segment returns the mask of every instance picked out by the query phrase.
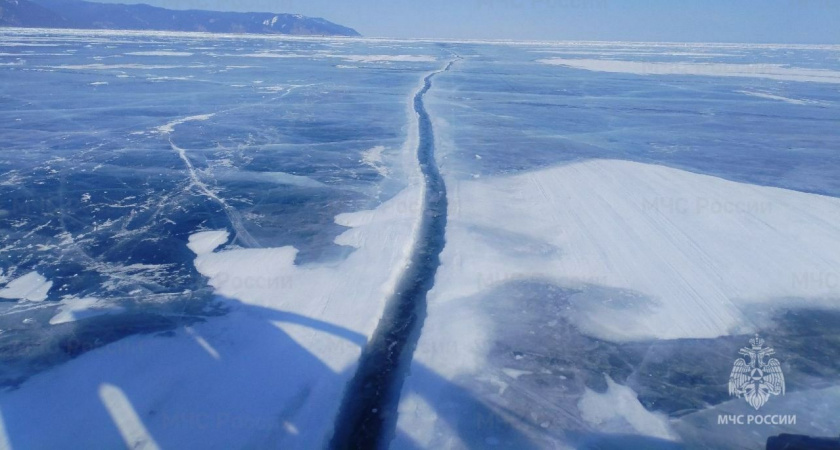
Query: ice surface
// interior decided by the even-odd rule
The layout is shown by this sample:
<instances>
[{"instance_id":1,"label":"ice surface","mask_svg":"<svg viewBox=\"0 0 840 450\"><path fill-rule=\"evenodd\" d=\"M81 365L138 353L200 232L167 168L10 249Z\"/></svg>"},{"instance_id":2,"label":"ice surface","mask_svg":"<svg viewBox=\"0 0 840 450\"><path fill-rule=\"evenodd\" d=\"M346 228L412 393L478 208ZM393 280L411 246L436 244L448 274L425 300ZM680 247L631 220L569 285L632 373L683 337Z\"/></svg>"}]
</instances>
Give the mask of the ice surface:
<instances>
[{"instance_id":1,"label":"ice surface","mask_svg":"<svg viewBox=\"0 0 840 450\"><path fill-rule=\"evenodd\" d=\"M421 215L422 181L416 158L417 124L409 99L426 69L411 60L412 69L393 75L359 69L343 86L331 81L329 62L311 62L311 88L284 78L275 68L230 75L237 85L254 86L252 93L227 92L234 108L217 105L220 87L207 92L208 108L197 111L172 103L124 127L114 134L156 149L148 154L116 150L110 158L80 168L99 177L71 193L82 208L119 208L119 216L90 220L103 230L115 229L121 238L161 239L149 227L159 224L178 229L179 237L153 247L187 255L202 278L195 290L209 285L227 314L187 326L172 327L160 334L152 325L109 345L88 347L74 359L30 377L19 389L1 395L4 425L14 446L54 447L72 443L81 447L190 447L199 442L209 448L273 447L310 448L328 440L347 380L351 379L358 355L378 323L383 308L407 262ZM119 328L122 320L148 320L144 313L155 308L109 310L116 300L92 296L62 299L55 312L44 311L54 327L86 327ZM132 168L125 172L177 180L158 197L143 197L161 185L144 185L141 192L122 193L123 180L108 188L100 179L122 170L120 163ZM318 104L340 89L351 104L377 104L376 111L400 111L387 122L355 113L348 123L347 111L335 103ZM298 228L306 239L285 239L284 245L239 247L235 239L252 230L285 235ZM343 251L338 258L301 262L301 255L325 229L335 229L329 244ZM83 228L63 232L53 251L82 246L94 231ZM362 88L372 79L381 79L395 95L385 104ZM155 218L139 230L120 222L122 215L142 216L148 203ZM378 148L373 167L363 162L365 149ZM269 86L301 86L301 89L263 90L254 80ZM51 433L29 433L59 418ZM133 289L127 294L155 301L142 289ZM261 223L289 218L273 231ZM207 90L186 80L180 89ZM254 103L237 110L244 94ZM129 269L134 263L122 261L108 264ZM124 195L106 201L112 189ZM88 261L86 267L103 267L105 263ZM371 127L368 131L352 123L354 119ZM141 134L127 134L137 129L155 130ZM365 200L352 202L348 191ZM89 432L77 433L84 421Z\"/></svg>"},{"instance_id":2,"label":"ice surface","mask_svg":"<svg viewBox=\"0 0 840 450\"><path fill-rule=\"evenodd\" d=\"M192 52L188 52L170 51L158 50L160 51L145 51L129 52L125 55L138 56L192 56L193 54Z\"/></svg>"},{"instance_id":3,"label":"ice surface","mask_svg":"<svg viewBox=\"0 0 840 450\"><path fill-rule=\"evenodd\" d=\"M838 250L837 90L825 88L840 78L836 46L551 42L407 41L130 32L0 29L0 72L15 92L0 113L5 152L0 157L0 285L33 271L53 284L44 302L0 302L0 447L104 447L313 448L327 441L347 382L415 245L422 195L411 97L421 77L454 52L464 58L435 82L425 101L437 136L435 156L446 179L450 207L443 260L400 407L400 425L393 448L674 447L673 438L698 447L758 447L770 432L835 433L837 408ZM769 404L801 416L799 427L746 428L743 433L719 433L715 415L739 413L747 403L728 399L725 384L733 359L751 331L765 333L785 365L789 391ZM23 56L17 49L52 46Z\"/></svg>"},{"instance_id":4,"label":"ice surface","mask_svg":"<svg viewBox=\"0 0 840 450\"><path fill-rule=\"evenodd\" d=\"M816 69L793 67L777 64L729 64L725 63L657 62L623 61L619 60L546 58L538 61L544 64L596 71L645 75L689 75L731 77L763 78L777 80L826 83L840 83L840 71L824 69Z\"/></svg>"},{"instance_id":5,"label":"ice surface","mask_svg":"<svg viewBox=\"0 0 840 450\"><path fill-rule=\"evenodd\" d=\"M45 300L51 288L53 283L49 281L42 275L33 271L11 281L4 287L0 291L0 298L9 299L16 299L39 302Z\"/></svg>"},{"instance_id":6,"label":"ice surface","mask_svg":"<svg viewBox=\"0 0 840 450\"><path fill-rule=\"evenodd\" d=\"M420 55L338 55L343 59L349 62L364 62L368 63L375 62L436 62L438 59L432 56Z\"/></svg>"},{"instance_id":7,"label":"ice surface","mask_svg":"<svg viewBox=\"0 0 840 450\"><path fill-rule=\"evenodd\" d=\"M129 69L156 70L154 69L174 69L183 68L186 66L168 65L136 64L112 64L92 63L94 64L70 65L53 66L49 68L55 69L72 70L106 70Z\"/></svg>"},{"instance_id":8,"label":"ice surface","mask_svg":"<svg viewBox=\"0 0 840 450\"><path fill-rule=\"evenodd\" d=\"M475 414L473 406L451 404L451 388L438 388L426 369L459 384L497 408L489 420L517 424L507 413L528 415L528 398L552 397L533 411L520 428L535 446L578 441L574 430L594 429L607 434L630 433L657 439L706 442L695 434L706 426L692 422L677 433L663 413L649 411L650 393L643 404L631 388L608 379L604 391L594 392L597 378L585 378L621 368L631 360L632 344L623 344L616 353L605 349L605 341L679 342L688 356L693 341L774 328L770 321L773 311L801 308L839 310L840 286L825 279L838 266L840 199L735 182L660 166L616 160L591 160L508 177L483 178L479 181L449 179L449 218L446 247L429 303L428 316L403 393L399 427L417 443L435 445L468 436L463 447L497 433L467 419ZM577 349L551 356L533 342L545 339ZM650 350L642 357L679 373L685 369ZM658 399L676 395L687 386L679 383L675 389L655 395ZM595 337L596 350L576 335L580 332ZM531 282L550 286L541 292L527 288ZM723 381L732 363L723 358ZM656 390L665 390L659 378L651 378ZM571 387L587 379L580 395ZM520 361L521 367L502 365L500 361ZM547 427L544 433L530 432L528 427ZM535 299L518 307L518 297ZM818 430L832 429L830 423L820 423ZM714 384L699 393L714 394ZM557 302L558 289L568 292ZM409 445L398 439L397 448ZM529 312L538 305L546 310ZM511 367L519 376L509 377Z\"/></svg>"}]
</instances>

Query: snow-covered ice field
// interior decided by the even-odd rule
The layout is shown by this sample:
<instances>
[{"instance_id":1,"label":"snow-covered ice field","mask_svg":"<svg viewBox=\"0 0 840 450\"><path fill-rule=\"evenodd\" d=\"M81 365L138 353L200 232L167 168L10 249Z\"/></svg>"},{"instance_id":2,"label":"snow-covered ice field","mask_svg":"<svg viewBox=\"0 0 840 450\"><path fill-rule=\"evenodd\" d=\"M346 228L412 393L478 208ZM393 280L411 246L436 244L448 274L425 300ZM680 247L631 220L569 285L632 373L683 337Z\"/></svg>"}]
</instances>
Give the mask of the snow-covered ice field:
<instances>
[{"instance_id":1,"label":"snow-covered ice field","mask_svg":"<svg viewBox=\"0 0 840 450\"><path fill-rule=\"evenodd\" d=\"M375 338L388 302L398 297L418 251L428 247L429 164L435 164L445 184L445 242L426 302L417 310L424 320L400 365L396 391L393 448L755 448L780 432L833 437L840 422L840 265L840 47L701 44L439 42L0 29L0 444L0 448L315 448L328 446L361 356ZM786 379L786 393L771 397L760 413L798 416L795 425L722 425L718 416L755 413L743 398L729 397L726 384L739 350L757 332L775 349ZM418 92L433 129L426 129L415 107ZM434 161L422 160L423 136L431 140Z\"/></svg>"}]
</instances>

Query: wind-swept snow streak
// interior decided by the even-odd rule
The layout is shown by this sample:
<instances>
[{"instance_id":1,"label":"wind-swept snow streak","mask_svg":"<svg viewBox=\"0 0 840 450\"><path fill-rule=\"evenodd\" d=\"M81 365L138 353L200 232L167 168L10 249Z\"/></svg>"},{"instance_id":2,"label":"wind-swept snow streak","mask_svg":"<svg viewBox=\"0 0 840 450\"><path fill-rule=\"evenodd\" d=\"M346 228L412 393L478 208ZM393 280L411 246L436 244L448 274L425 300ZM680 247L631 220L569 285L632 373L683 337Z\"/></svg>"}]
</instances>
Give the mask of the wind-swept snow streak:
<instances>
[{"instance_id":1,"label":"wind-swept snow streak","mask_svg":"<svg viewBox=\"0 0 840 450\"><path fill-rule=\"evenodd\" d=\"M456 61L452 60L442 69L427 75L413 99L419 135L417 158L424 178L423 211L409 265L398 282L394 296L390 299L376 331L360 359L356 374L348 386L338 418L331 448L377 448L392 440L396 426L396 414L400 391L426 316L426 295L433 285L436 272L440 262L439 256L444 247L447 209L446 188L435 161L432 121L424 106L423 97L431 88L434 76L449 70Z\"/></svg>"}]
</instances>

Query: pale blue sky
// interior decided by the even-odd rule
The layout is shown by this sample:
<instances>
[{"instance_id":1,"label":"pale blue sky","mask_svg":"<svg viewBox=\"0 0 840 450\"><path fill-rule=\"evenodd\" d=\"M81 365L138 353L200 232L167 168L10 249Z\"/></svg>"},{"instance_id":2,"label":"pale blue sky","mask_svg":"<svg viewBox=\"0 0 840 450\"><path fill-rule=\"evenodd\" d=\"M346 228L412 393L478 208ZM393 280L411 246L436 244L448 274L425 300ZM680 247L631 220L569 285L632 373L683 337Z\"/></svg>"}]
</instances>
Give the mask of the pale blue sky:
<instances>
[{"instance_id":1,"label":"pale blue sky","mask_svg":"<svg viewBox=\"0 0 840 450\"><path fill-rule=\"evenodd\" d=\"M356 29L365 36L500 39L690 41L725 42L840 43L840 0L464 0L243 0L235 1L207 0L143 0L142 2L170 8L242 11L289 12L324 18ZM107 0L122 3L141 3L133 0Z\"/></svg>"}]
</instances>

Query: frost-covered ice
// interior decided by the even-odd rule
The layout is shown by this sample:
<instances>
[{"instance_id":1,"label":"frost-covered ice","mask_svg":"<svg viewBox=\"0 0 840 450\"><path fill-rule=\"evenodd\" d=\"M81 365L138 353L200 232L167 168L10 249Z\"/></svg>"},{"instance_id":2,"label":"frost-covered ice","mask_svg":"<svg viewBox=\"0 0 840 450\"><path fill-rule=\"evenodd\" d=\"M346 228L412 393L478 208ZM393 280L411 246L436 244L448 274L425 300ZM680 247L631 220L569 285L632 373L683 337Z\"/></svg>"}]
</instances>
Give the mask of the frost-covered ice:
<instances>
[{"instance_id":1,"label":"frost-covered ice","mask_svg":"<svg viewBox=\"0 0 840 450\"><path fill-rule=\"evenodd\" d=\"M47 298L47 295L52 286L52 282L48 280L42 275L36 272L30 272L11 281L0 289L0 298L7 299L15 299L38 302L43 301Z\"/></svg>"},{"instance_id":2,"label":"frost-covered ice","mask_svg":"<svg viewBox=\"0 0 840 450\"><path fill-rule=\"evenodd\" d=\"M778 64L738 64L716 63L670 62L649 62L596 59L581 59L547 58L538 61L544 64L603 72L624 73L643 75L691 75L725 77L763 78L777 80L828 83L840 83L840 71L824 69L817 69L794 67Z\"/></svg>"}]
</instances>

